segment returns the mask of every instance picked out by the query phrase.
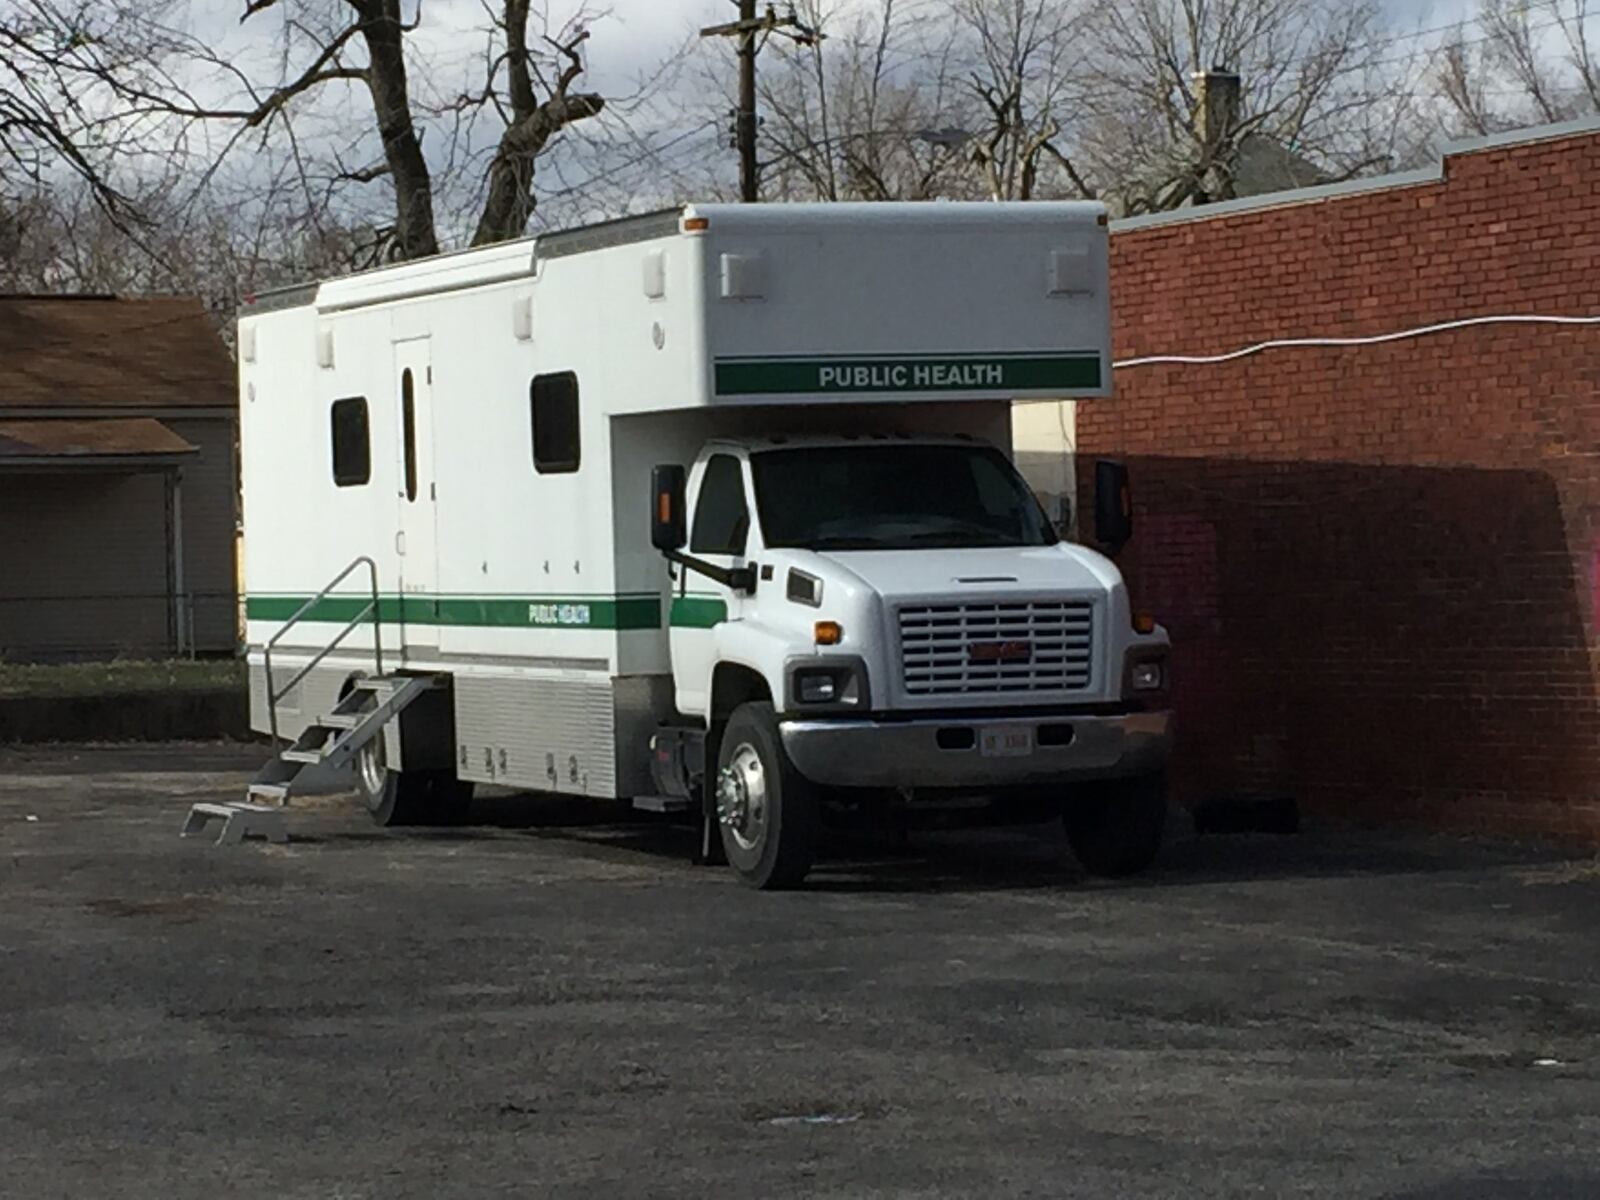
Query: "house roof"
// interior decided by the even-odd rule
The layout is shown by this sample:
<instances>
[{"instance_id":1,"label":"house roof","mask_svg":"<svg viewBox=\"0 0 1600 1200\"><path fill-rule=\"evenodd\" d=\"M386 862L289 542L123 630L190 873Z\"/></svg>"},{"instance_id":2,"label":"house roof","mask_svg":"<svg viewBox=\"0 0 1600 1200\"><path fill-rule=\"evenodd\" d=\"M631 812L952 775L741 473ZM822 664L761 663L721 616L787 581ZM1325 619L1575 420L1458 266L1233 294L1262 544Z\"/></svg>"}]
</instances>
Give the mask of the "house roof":
<instances>
[{"instance_id":1,"label":"house roof","mask_svg":"<svg viewBox=\"0 0 1600 1200\"><path fill-rule=\"evenodd\" d=\"M236 406L236 372L230 357L205 308L198 299L185 297L128 298L101 296L0 296L0 413L8 409L69 408L151 409Z\"/></svg>"},{"instance_id":2,"label":"house roof","mask_svg":"<svg viewBox=\"0 0 1600 1200\"><path fill-rule=\"evenodd\" d=\"M45 463L59 465L124 463L134 467L174 461L197 451L196 447L154 418L105 418L82 420L56 419L26 420L0 420L0 468Z\"/></svg>"},{"instance_id":3,"label":"house roof","mask_svg":"<svg viewBox=\"0 0 1600 1200\"><path fill-rule=\"evenodd\" d=\"M1235 171L1235 191L1238 196L1244 197L1320 185L1330 182L1330 176L1301 155L1269 137L1251 134L1241 139L1237 151L1237 163Z\"/></svg>"}]
</instances>

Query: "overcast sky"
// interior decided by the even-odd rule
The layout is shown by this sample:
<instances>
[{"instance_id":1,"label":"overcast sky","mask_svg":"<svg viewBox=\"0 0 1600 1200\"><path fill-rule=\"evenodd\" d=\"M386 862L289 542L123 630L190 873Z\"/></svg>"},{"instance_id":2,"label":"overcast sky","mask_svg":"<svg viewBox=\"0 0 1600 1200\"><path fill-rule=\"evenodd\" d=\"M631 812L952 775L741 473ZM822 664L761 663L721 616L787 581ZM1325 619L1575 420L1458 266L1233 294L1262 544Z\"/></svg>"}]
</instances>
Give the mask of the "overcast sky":
<instances>
[{"instance_id":1,"label":"overcast sky","mask_svg":"<svg viewBox=\"0 0 1600 1200\"><path fill-rule=\"evenodd\" d=\"M704 25L730 19L736 14L732 0L597 0L586 7L606 14L592 25L589 52L591 79L599 91L615 93L627 91L631 82ZM486 22L482 0L425 0L423 36L427 45L445 55L469 55L482 43L478 32ZM1422 27L1432 27L1471 17L1478 0L1384 0L1400 31ZM242 0L192 0L192 11L198 23L231 44L246 47L251 29L237 24ZM586 6L578 0L548 0L549 13L556 21Z\"/></svg>"},{"instance_id":2,"label":"overcast sky","mask_svg":"<svg viewBox=\"0 0 1600 1200\"><path fill-rule=\"evenodd\" d=\"M644 190L688 173L732 170L715 104L706 104L701 83L709 58L686 69L694 77L677 90L654 89L647 107L631 107L625 99L638 93L640 81L694 40L698 28L737 16L731 0L543 0L554 26L582 10L604 14L592 22L585 52L589 71L583 85L613 100L601 122L583 124L543 162L543 197L586 199L588 182L600 170L624 189ZM423 25L408 44L425 71L414 71L414 80L431 79L440 102L481 86L486 24L485 0L422 0ZM277 73L275 25L288 6L239 23L245 0L187 0L192 21L212 45L262 79ZM1438 29L1473 18L1480 0L1383 0L1401 53L1438 40ZM310 136L344 141L362 122L349 106L360 99L334 91L301 117ZM200 90L234 86L223 72L217 72ZM468 145L487 148L497 133L469 134ZM547 204L540 218L571 219ZM901 0L903 11L911 11L928 0ZM732 78L732 46L724 47L729 82ZM431 154L438 152L446 133L434 135ZM695 112L685 112L685 96L695 100ZM614 207L619 199L612 195L599 201ZM1408 35L1432 33L1426 41ZM406 0L408 14L418 0Z\"/></svg>"}]
</instances>

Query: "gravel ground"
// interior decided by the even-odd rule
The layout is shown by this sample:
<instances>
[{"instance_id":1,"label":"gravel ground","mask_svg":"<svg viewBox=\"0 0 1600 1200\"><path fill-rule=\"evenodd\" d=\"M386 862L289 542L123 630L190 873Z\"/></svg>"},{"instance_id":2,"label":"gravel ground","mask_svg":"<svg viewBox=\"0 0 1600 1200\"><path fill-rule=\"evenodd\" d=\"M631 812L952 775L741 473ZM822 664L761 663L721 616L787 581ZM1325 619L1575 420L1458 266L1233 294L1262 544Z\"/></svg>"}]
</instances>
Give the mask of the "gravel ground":
<instances>
[{"instance_id":1,"label":"gravel ground","mask_svg":"<svg viewBox=\"0 0 1600 1200\"><path fill-rule=\"evenodd\" d=\"M756 895L718 871L689 866L687 832L606 809L540 799L486 800L467 830L376 831L348 798L322 797L291 813L291 845L224 848L175 836L190 801L238 796L259 749L174 745L0 750L0 1195L22 1197L852 1196L1061 1196L1596 1197L1600 1180L1600 865L1558 854L1412 836L1336 833L1177 841L1151 876L1119 886L1082 879L1054 830L974 832L838 845L804 892Z\"/></svg>"}]
</instances>

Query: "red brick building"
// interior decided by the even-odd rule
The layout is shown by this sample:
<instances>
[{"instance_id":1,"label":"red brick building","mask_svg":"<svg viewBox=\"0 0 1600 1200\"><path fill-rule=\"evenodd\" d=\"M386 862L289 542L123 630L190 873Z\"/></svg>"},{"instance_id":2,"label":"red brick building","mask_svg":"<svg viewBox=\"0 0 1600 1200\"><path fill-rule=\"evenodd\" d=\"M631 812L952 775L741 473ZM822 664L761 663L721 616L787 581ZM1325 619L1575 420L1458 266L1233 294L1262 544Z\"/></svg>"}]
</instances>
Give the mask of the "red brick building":
<instances>
[{"instance_id":1,"label":"red brick building","mask_svg":"<svg viewBox=\"0 0 1600 1200\"><path fill-rule=\"evenodd\" d=\"M1078 459L1121 455L1133 466L1139 530L1124 559L1137 605L1159 613L1175 636L1181 795L1292 794L1313 810L1343 817L1600 840L1600 324L1487 323L1375 344L1273 348L1223 363L1127 365L1118 370L1114 400L1078 406ZM1222 354L1274 339L1375 336L1461 319L1518 315L1600 316L1600 122L1539 129L1458 148L1432 170L1123 222L1113 228L1116 358Z\"/></svg>"}]
</instances>

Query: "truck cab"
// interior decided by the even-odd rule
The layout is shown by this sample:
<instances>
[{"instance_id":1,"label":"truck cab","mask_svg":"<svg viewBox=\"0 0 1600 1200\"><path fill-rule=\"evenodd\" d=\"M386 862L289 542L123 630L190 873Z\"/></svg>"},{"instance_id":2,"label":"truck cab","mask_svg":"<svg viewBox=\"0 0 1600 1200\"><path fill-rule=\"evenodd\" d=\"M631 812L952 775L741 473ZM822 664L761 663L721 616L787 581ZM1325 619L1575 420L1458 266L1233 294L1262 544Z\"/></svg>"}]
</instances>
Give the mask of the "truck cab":
<instances>
[{"instance_id":1,"label":"truck cab","mask_svg":"<svg viewBox=\"0 0 1600 1200\"><path fill-rule=\"evenodd\" d=\"M702 778L666 784L701 791L731 865L757 887L796 881L810 866L817 829L829 810L889 795L907 801L965 795L1056 803L1080 859L1089 870L1120 875L1143 868L1156 853L1165 812L1164 767L1170 743L1166 631L1134 613L1120 572L1106 555L1063 539L1002 449L975 437L874 434L722 438L706 444L689 470L667 463L655 470L652 540L672 563L671 664L678 712L707 734Z\"/></svg>"}]
</instances>

